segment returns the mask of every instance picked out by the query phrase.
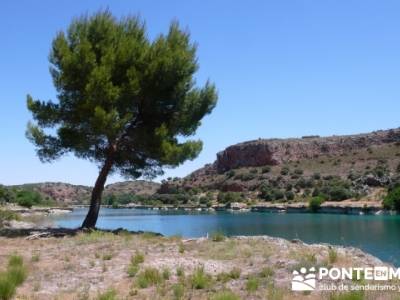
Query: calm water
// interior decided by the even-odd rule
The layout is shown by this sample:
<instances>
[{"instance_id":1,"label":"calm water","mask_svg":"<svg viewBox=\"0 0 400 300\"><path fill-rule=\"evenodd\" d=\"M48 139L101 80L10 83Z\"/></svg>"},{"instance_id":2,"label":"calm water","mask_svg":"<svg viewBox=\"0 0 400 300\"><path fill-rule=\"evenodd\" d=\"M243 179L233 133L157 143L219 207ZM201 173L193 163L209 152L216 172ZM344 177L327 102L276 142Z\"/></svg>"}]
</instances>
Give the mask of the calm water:
<instances>
[{"instance_id":1,"label":"calm water","mask_svg":"<svg viewBox=\"0 0 400 300\"><path fill-rule=\"evenodd\" d=\"M309 243L327 243L357 247L378 257L385 261L391 262L398 266L400 265L400 216L345 215L325 214L286 214L247 212L234 213L228 212L211 212L158 211L148 210L124 209L110 209L102 208L97 225L100 228L109 229L124 228L135 231L140 230L158 232L166 236L175 235L181 235L185 237L199 237L217 231L221 231L228 235L267 235L290 239L297 238ZM57 226L72 228L80 226L86 214L87 209L75 209L72 213L54 217Z\"/></svg>"}]
</instances>

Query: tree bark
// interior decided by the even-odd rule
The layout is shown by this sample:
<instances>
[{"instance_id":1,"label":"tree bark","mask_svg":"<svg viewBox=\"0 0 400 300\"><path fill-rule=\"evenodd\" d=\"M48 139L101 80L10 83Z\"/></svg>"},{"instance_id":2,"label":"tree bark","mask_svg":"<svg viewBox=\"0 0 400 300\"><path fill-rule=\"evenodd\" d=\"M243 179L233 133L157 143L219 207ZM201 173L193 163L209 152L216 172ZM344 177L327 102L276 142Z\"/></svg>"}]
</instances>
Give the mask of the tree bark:
<instances>
[{"instance_id":1,"label":"tree bark","mask_svg":"<svg viewBox=\"0 0 400 300\"><path fill-rule=\"evenodd\" d=\"M110 151L100 172L95 183L91 196L90 207L85 219L82 224L82 228L95 228L96 223L97 221L101 203L101 199L107 177L111 169L113 164L113 160L114 148L110 148Z\"/></svg>"}]
</instances>

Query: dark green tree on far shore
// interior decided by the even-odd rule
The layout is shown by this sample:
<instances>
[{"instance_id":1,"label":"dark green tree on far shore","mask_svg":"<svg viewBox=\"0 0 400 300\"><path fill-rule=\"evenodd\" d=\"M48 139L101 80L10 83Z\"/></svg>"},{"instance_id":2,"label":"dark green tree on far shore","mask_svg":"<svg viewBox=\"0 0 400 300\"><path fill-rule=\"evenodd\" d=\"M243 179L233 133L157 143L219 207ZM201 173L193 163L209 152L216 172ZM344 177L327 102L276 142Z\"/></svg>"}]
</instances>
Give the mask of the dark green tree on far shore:
<instances>
[{"instance_id":1,"label":"dark green tree on far shore","mask_svg":"<svg viewBox=\"0 0 400 300\"><path fill-rule=\"evenodd\" d=\"M53 41L49 60L51 65L50 70L57 93L57 102L35 100L28 95L27 104L35 122L28 123L27 136L36 147L39 158L45 162L54 160L69 152L74 153L77 157L91 160L99 165L99 174L92 192L89 212L81 226L88 228L95 227L100 207L102 194L107 177L111 172L117 172L129 178L137 178L141 176L153 177L163 173L163 167L175 167L189 159L193 159L201 152L202 142L184 139L194 134L204 116L210 113L216 104L217 96L215 86L208 82L202 87L197 87L193 77L198 68L196 57L196 45L191 42L189 34L185 31L181 30L176 22L172 23L167 34L162 34L151 41L147 36L144 24L138 17L129 17L118 20L109 11L102 11L90 16L84 16L74 20L66 32L59 32Z\"/></svg>"}]
</instances>

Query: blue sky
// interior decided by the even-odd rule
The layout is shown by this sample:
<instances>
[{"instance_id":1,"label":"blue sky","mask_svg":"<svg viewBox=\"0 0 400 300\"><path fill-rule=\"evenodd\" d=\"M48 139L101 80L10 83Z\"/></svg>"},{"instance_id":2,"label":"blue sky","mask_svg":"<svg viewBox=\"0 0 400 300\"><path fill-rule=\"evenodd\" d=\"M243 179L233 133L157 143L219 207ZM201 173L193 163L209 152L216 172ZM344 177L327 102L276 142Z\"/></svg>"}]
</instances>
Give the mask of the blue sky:
<instances>
[{"instance_id":1,"label":"blue sky","mask_svg":"<svg viewBox=\"0 0 400 300\"><path fill-rule=\"evenodd\" d=\"M26 93L43 100L55 98L55 92L48 70L48 57L51 41L57 31L65 29L73 17L107 7L117 16L140 14L146 21L150 37L166 31L172 18L191 31L192 39L198 43L198 56L200 68L196 78L201 85L209 78L216 83L219 93L219 102L213 113L205 118L195 137L204 141L203 151L197 159L172 170L166 170L166 176L183 176L200 167L215 160L215 154L229 145L251 139L277 137L293 137L312 134L324 135L357 133L400 126L400 2L396 1L306 0L246 1L203 0L199 1L153 1L149 0L123 1L0 1L0 184L16 184L29 182L56 181L92 185L97 175L97 166L70 156L50 164L41 164L35 155L34 147L24 137L26 125L30 117L25 105ZM123 180L118 176L110 176L108 183Z\"/></svg>"}]
</instances>

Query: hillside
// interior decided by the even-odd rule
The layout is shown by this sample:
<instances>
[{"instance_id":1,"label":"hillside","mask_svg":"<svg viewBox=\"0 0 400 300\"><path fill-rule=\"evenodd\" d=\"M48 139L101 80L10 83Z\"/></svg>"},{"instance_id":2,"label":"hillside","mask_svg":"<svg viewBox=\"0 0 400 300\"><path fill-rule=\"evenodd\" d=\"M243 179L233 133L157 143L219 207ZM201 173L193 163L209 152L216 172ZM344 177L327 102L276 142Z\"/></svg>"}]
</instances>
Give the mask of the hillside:
<instances>
[{"instance_id":1,"label":"hillside","mask_svg":"<svg viewBox=\"0 0 400 300\"><path fill-rule=\"evenodd\" d=\"M40 193L45 197L48 197L60 203L69 204L81 204L88 203L91 194L92 186L75 185L59 182L43 182L45 183L23 184L25 185L9 186L13 188L32 189ZM127 181L110 184L105 187L104 196L113 195L122 195L126 194L139 195L153 195L158 189L160 185L159 183L139 180L137 181Z\"/></svg>"},{"instance_id":2,"label":"hillside","mask_svg":"<svg viewBox=\"0 0 400 300\"><path fill-rule=\"evenodd\" d=\"M400 128L388 130L382 130L364 134L326 137L310 136L300 138L280 139L261 139L233 145L218 153L215 162L207 165L182 179L175 179L164 183L161 189L164 193L174 193L176 190L219 193L219 202L224 202L221 192L234 192L238 193L236 200L242 198L258 201L308 201L309 197L323 194L327 200L336 201L342 201L347 199L381 201L386 189L398 181L400 169ZM210 201L215 200L216 195L207 194ZM225 202L231 202L228 198Z\"/></svg>"}]
</instances>

